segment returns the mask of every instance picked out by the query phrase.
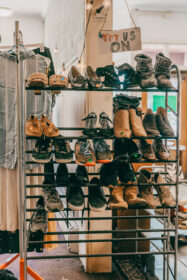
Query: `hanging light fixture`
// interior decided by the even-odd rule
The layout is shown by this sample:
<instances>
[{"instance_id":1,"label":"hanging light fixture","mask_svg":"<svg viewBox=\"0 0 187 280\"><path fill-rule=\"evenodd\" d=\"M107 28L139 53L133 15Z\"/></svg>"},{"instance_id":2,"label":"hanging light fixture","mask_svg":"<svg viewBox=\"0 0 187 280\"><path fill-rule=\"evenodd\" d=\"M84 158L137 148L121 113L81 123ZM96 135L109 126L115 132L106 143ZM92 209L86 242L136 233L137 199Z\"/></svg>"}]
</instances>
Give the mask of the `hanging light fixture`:
<instances>
[{"instance_id":1,"label":"hanging light fixture","mask_svg":"<svg viewBox=\"0 0 187 280\"><path fill-rule=\"evenodd\" d=\"M0 7L0 17L8 17L12 15L12 13L11 9L3 7Z\"/></svg>"},{"instance_id":2,"label":"hanging light fixture","mask_svg":"<svg viewBox=\"0 0 187 280\"><path fill-rule=\"evenodd\" d=\"M109 0L104 0L103 3L104 8L109 8L111 5L111 1Z\"/></svg>"}]
</instances>

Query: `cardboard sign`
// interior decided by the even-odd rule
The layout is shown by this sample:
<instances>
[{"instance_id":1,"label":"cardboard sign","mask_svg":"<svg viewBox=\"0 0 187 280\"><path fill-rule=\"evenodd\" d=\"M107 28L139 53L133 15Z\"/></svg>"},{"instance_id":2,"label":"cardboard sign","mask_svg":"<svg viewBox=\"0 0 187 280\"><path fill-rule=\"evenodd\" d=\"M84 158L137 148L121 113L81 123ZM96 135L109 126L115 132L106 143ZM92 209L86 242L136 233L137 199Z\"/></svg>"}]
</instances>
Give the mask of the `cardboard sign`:
<instances>
[{"instance_id":1,"label":"cardboard sign","mask_svg":"<svg viewBox=\"0 0 187 280\"><path fill-rule=\"evenodd\" d=\"M142 49L141 36L141 32L140 28L131 28L127 29L123 29L114 31L102 31L100 35L101 35L101 38L99 39L100 43L100 50L102 54L110 52L113 53L124 52L141 50Z\"/></svg>"}]
</instances>

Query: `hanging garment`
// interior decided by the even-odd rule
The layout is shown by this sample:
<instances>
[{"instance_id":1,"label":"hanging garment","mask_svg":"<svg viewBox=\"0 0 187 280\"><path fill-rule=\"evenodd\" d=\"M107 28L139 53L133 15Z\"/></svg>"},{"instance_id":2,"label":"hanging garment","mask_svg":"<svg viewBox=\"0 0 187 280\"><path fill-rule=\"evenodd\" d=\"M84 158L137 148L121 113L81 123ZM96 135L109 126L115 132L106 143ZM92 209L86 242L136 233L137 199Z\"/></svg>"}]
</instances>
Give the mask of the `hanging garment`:
<instances>
[{"instance_id":1,"label":"hanging garment","mask_svg":"<svg viewBox=\"0 0 187 280\"><path fill-rule=\"evenodd\" d=\"M39 54L50 59L51 61L49 68L48 77L49 77L54 74L55 74L55 71L53 61L51 54L50 49L46 47L44 47L44 52L41 52L40 48L35 49L32 51L36 54Z\"/></svg>"}]
</instances>

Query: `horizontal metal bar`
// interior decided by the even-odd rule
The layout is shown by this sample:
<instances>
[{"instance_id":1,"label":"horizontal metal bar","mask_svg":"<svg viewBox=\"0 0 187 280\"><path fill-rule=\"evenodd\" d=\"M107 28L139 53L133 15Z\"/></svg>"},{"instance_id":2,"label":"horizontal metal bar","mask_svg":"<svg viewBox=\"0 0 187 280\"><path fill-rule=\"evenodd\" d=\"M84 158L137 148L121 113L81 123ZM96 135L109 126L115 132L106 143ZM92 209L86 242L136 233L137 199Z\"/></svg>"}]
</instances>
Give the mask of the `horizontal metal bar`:
<instances>
[{"instance_id":1,"label":"horizontal metal bar","mask_svg":"<svg viewBox=\"0 0 187 280\"><path fill-rule=\"evenodd\" d=\"M27 194L26 199L32 199L41 198L41 195L30 195L32 196L28 195ZM62 198L66 198L68 196L64 195L59 195L61 199ZM105 197L110 197L110 195L105 194ZM84 195L85 198L89 197L87 196L89 195Z\"/></svg>"},{"instance_id":2,"label":"horizontal metal bar","mask_svg":"<svg viewBox=\"0 0 187 280\"><path fill-rule=\"evenodd\" d=\"M133 136L130 138L134 140L143 139L158 139L158 138L170 140L177 140L177 137L176 136L166 137L162 136L162 137L149 136L141 137ZM95 136L92 137L88 136L86 137L85 135L85 139L89 139L91 140L93 139L97 140L102 139L111 140L118 139L120 138L117 138L113 136L109 137ZM75 140L80 138L81 137L82 140L82 134L81 136L63 136L63 139L68 140ZM35 140L39 139L38 137L30 136L26 136L26 139L29 140L29 139L31 140ZM121 137L120 139L130 139L127 137ZM47 137L53 139L56 137Z\"/></svg>"},{"instance_id":3,"label":"horizontal metal bar","mask_svg":"<svg viewBox=\"0 0 187 280\"><path fill-rule=\"evenodd\" d=\"M56 176L58 174L54 172L55 173L26 173L26 176L30 177L35 176L39 176L52 175ZM91 176L96 175L100 175L100 174L99 172L95 172L91 173L90 172L87 174ZM159 172L159 174L165 175L169 173L167 172ZM155 174L158 172L150 172L150 174ZM136 175L138 175L141 173L139 172L135 172ZM76 174L74 173L67 173L70 175ZM187 183L187 180L186 181Z\"/></svg>"},{"instance_id":4,"label":"horizontal metal bar","mask_svg":"<svg viewBox=\"0 0 187 280\"><path fill-rule=\"evenodd\" d=\"M71 258L79 258L96 257L120 257L125 256L142 255L161 255L174 254L175 251L156 252L151 252L149 251L147 252L134 252L120 253L102 254L83 254L69 255L65 255L47 256L29 256L28 255L27 260L31 260L48 259L54 259Z\"/></svg>"},{"instance_id":5,"label":"horizontal metal bar","mask_svg":"<svg viewBox=\"0 0 187 280\"><path fill-rule=\"evenodd\" d=\"M120 238L104 239L100 239L82 240L65 240L47 241L29 241L28 244L56 244L73 243L87 243L108 242L112 242L129 241L139 241L156 240L167 240L167 237L151 237L145 238L147 237L144 237L140 238Z\"/></svg>"}]
</instances>

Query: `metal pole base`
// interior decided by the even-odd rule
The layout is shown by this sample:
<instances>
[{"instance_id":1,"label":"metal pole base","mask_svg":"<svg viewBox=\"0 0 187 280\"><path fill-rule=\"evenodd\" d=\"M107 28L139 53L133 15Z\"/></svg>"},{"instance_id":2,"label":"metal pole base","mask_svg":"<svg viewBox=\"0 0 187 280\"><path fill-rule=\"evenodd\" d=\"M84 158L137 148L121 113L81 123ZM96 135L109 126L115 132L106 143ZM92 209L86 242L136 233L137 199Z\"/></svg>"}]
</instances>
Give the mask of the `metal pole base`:
<instances>
[{"instance_id":1,"label":"metal pole base","mask_svg":"<svg viewBox=\"0 0 187 280\"><path fill-rule=\"evenodd\" d=\"M15 254L17 255L14 255L8 258L5 262L5 264L4 262L1 266L0 264L0 270L5 269L7 267L13 262L21 255L19 254Z\"/></svg>"},{"instance_id":2,"label":"metal pole base","mask_svg":"<svg viewBox=\"0 0 187 280\"><path fill-rule=\"evenodd\" d=\"M38 280L44 280L44 278L43 278L37 273L29 266L27 266L27 272L33 279ZM25 280L24 275L24 259L20 259L19 261L20 265L20 280Z\"/></svg>"}]
</instances>

